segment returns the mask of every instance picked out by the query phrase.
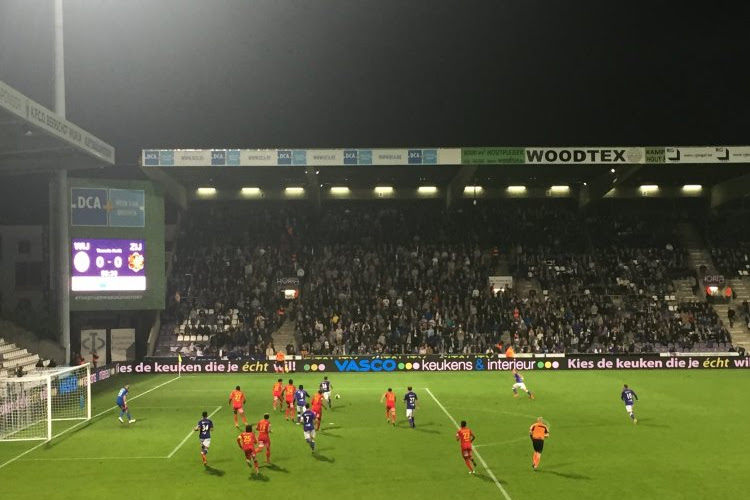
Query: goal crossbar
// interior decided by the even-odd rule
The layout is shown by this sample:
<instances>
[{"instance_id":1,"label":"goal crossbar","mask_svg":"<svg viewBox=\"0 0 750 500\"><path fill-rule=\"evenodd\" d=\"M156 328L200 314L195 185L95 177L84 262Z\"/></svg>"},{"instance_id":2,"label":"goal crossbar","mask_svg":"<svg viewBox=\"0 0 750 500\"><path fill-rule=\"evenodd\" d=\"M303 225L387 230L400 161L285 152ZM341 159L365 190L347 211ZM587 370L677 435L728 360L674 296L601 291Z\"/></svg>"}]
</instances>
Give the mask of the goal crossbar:
<instances>
[{"instance_id":1,"label":"goal crossbar","mask_svg":"<svg viewBox=\"0 0 750 500\"><path fill-rule=\"evenodd\" d=\"M90 376L91 368L89 364L78 366L43 370L25 376L0 378L0 441L51 440L53 433L53 422L91 419L91 391Z\"/></svg>"}]
</instances>

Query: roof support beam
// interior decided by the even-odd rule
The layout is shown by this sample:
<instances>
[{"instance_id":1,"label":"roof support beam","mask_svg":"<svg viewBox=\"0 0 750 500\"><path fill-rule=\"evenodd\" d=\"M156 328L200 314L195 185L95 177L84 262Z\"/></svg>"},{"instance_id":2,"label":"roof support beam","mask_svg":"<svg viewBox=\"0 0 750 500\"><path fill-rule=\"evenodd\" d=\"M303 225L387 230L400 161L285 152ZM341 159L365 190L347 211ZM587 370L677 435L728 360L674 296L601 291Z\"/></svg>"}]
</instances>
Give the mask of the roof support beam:
<instances>
[{"instance_id":1,"label":"roof support beam","mask_svg":"<svg viewBox=\"0 0 750 500\"><path fill-rule=\"evenodd\" d=\"M588 205L601 199L612 189L623 183L638 171L642 165L633 165L619 172L615 171L614 173L610 170L596 178L585 188L581 189L579 195L579 209L585 209Z\"/></svg>"},{"instance_id":2,"label":"roof support beam","mask_svg":"<svg viewBox=\"0 0 750 500\"><path fill-rule=\"evenodd\" d=\"M167 195L175 202L180 209L187 210L188 202L187 192L184 186L177 181L171 176L164 172L163 169L146 167L141 169L149 179L162 188Z\"/></svg>"},{"instance_id":3,"label":"roof support beam","mask_svg":"<svg viewBox=\"0 0 750 500\"><path fill-rule=\"evenodd\" d=\"M462 166L448 184L446 191L445 200L447 209L451 209L457 200L459 200L468 181L473 178L477 169L477 165L468 165L466 166Z\"/></svg>"},{"instance_id":4,"label":"roof support beam","mask_svg":"<svg viewBox=\"0 0 750 500\"><path fill-rule=\"evenodd\" d=\"M750 195L750 174L746 174L723 182L715 185L711 188L710 197L710 207L715 208L728 202Z\"/></svg>"},{"instance_id":5,"label":"roof support beam","mask_svg":"<svg viewBox=\"0 0 750 500\"><path fill-rule=\"evenodd\" d=\"M318 176L318 172L315 167L307 167L306 170L307 182L308 186L307 191L317 214L321 211L321 198L320 185Z\"/></svg>"}]
</instances>

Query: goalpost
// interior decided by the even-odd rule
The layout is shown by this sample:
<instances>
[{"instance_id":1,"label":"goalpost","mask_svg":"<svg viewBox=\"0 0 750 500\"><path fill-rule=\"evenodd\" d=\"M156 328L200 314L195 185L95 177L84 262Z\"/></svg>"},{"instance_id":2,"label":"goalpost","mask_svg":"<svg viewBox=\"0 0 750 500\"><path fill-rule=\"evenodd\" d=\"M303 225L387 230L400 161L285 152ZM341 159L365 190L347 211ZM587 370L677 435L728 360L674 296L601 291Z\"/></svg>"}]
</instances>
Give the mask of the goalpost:
<instances>
[{"instance_id":1,"label":"goalpost","mask_svg":"<svg viewBox=\"0 0 750 500\"><path fill-rule=\"evenodd\" d=\"M52 440L52 426L55 421L91 420L91 401L90 364L80 366L38 371L22 377L0 378L0 441Z\"/></svg>"}]
</instances>

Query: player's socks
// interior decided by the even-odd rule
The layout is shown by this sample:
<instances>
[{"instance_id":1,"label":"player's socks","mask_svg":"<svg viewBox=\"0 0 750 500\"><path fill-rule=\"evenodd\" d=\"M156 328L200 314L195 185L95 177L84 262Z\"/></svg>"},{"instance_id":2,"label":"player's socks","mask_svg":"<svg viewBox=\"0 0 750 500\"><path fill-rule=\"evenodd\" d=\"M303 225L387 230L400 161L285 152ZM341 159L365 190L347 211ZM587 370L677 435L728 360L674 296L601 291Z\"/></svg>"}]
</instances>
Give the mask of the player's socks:
<instances>
[{"instance_id":1,"label":"player's socks","mask_svg":"<svg viewBox=\"0 0 750 500\"><path fill-rule=\"evenodd\" d=\"M470 472L473 472L473 468L471 463L469 459L467 458L465 458L465 463L468 468Z\"/></svg>"},{"instance_id":2,"label":"player's socks","mask_svg":"<svg viewBox=\"0 0 750 500\"><path fill-rule=\"evenodd\" d=\"M236 413L233 418L234 419L234 423L235 427L238 427L238 421Z\"/></svg>"},{"instance_id":3,"label":"player's socks","mask_svg":"<svg viewBox=\"0 0 750 500\"><path fill-rule=\"evenodd\" d=\"M121 423L124 422L122 418L122 416L121 416L119 417L118 418L118 419Z\"/></svg>"},{"instance_id":4,"label":"player's socks","mask_svg":"<svg viewBox=\"0 0 750 500\"><path fill-rule=\"evenodd\" d=\"M530 399L534 399L534 397L531 391L528 391L527 393Z\"/></svg>"}]
</instances>

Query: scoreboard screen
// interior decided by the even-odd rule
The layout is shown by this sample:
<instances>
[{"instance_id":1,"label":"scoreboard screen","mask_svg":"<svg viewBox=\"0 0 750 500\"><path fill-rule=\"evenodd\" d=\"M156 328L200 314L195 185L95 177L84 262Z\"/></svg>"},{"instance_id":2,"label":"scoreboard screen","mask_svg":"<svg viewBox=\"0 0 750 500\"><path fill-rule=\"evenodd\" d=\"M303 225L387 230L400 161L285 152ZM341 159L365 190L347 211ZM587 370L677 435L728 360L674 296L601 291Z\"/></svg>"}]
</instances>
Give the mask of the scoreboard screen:
<instances>
[{"instance_id":1,"label":"scoreboard screen","mask_svg":"<svg viewBox=\"0 0 750 500\"><path fill-rule=\"evenodd\" d=\"M95 292L146 291L145 240L121 239L95 239L73 238L72 243L71 289L75 292Z\"/></svg>"}]
</instances>

